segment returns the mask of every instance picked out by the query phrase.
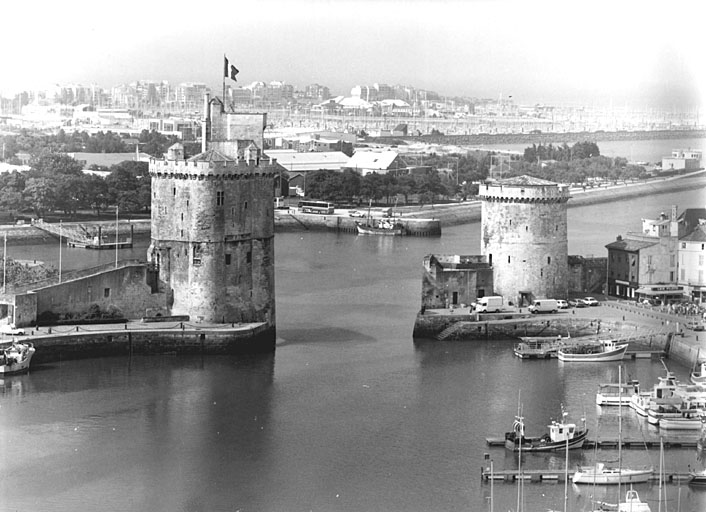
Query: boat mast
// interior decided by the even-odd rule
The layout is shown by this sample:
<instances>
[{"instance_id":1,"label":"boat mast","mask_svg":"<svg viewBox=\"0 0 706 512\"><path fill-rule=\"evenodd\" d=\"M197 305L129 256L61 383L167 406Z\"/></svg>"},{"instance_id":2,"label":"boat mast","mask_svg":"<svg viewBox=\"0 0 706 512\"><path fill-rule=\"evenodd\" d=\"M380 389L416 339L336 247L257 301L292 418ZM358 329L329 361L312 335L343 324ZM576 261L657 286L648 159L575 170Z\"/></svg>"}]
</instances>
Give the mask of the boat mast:
<instances>
[{"instance_id":1,"label":"boat mast","mask_svg":"<svg viewBox=\"0 0 706 512\"><path fill-rule=\"evenodd\" d=\"M518 412L519 430L518 435L519 435L518 458L518 475L517 498L517 512L520 512L521 498L521 490L523 482L522 473L522 467L521 458L522 450L523 432L524 428L521 407L521 389L518 389Z\"/></svg>"},{"instance_id":2,"label":"boat mast","mask_svg":"<svg viewBox=\"0 0 706 512\"><path fill-rule=\"evenodd\" d=\"M618 402L619 410L619 428L618 451L618 498L617 502L619 503L621 494L622 466L621 464L622 462L622 365L619 365L619 387L618 385L619 393L619 398Z\"/></svg>"},{"instance_id":3,"label":"boat mast","mask_svg":"<svg viewBox=\"0 0 706 512\"><path fill-rule=\"evenodd\" d=\"M564 427L564 431L566 440L565 469L565 477L564 500L564 512L567 512L568 496L568 474L569 452L569 436L566 431L566 427ZM566 424L565 420L567 413L563 409L563 404L562 407L562 423Z\"/></svg>"}]
</instances>

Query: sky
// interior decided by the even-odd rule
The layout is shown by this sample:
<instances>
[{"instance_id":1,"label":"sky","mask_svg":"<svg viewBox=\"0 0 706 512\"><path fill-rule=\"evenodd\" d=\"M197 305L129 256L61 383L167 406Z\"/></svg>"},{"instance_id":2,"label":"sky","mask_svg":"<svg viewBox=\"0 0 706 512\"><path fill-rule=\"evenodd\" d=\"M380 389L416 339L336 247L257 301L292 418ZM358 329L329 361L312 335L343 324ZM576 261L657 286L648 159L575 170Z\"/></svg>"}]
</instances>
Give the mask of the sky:
<instances>
[{"instance_id":1,"label":"sky","mask_svg":"<svg viewBox=\"0 0 706 512\"><path fill-rule=\"evenodd\" d=\"M241 0L159 1L13 0L4 4L0 26L0 93L8 93L66 83L96 84L105 87L142 79L205 82L218 94L221 88L224 54L240 71L237 85L280 80L301 88L313 82L328 86L333 94L349 96L353 85L402 84L438 92L442 95L498 99L510 97L519 104L564 104L689 110L706 105L706 59L702 57L705 2L686 0L659 1L453 0Z\"/></svg>"}]
</instances>

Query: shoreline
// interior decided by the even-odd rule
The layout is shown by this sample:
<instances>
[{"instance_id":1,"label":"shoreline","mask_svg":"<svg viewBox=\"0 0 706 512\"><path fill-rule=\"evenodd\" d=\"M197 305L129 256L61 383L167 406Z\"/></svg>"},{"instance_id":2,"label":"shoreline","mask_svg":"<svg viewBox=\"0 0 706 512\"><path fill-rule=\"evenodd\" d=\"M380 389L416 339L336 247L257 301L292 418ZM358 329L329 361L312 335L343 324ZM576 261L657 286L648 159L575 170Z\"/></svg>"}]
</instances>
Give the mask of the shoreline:
<instances>
[{"instance_id":1,"label":"shoreline","mask_svg":"<svg viewBox=\"0 0 706 512\"><path fill-rule=\"evenodd\" d=\"M699 187L706 188L706 170L700 170L689 174L647 181L583 190L572 190L568 208L618 201L627 198L656 195ZM403 206L396 208L403 220L427 219L437 221L441 227L471 223L480 221L481 213L481 201L468 201L467 202L417 206ZM7 240L10 244L19 245L52 241L58 238L32 225L0 225L0 236L7 235ZM280 232L305 231L318 227L300 220L311 219L311 214L300 215L288 212L289 221L275 216L275 233ZM122 221L118 229L122 234L129 233L132 228L135 235L149 235L151 231L151 219ZM83 221L72 223L63 223L68 226L82 224L114 226L114 221L102 221L90 222ZM329 230L325 223L321 223L320 230Z\"/></svg>"}]
</instances>

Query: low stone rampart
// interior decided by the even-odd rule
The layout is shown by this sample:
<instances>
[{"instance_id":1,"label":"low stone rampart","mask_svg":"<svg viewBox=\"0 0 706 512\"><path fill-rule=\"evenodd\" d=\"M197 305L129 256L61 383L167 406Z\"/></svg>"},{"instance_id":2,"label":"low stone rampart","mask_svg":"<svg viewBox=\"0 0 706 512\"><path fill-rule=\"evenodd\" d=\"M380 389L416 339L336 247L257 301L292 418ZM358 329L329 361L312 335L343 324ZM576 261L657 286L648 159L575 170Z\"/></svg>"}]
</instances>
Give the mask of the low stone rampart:
<instances>
[{"instance_id":1,"label":"low stone rampart","mask_svg":"<svg viewBox=\"0 0 706 512\"><path fill-rule=\"evenodd\" d=\"M36 364L92 357L140 354L200 354L258 353L275 351L275 328L263 323L232 327L210 327L196 328L190 326L167 328L130 328L126 325L122 329L88 330L78 327L72 329L63 328L39 329L25 339L33 343L36 349L32 364Z\"/></svg>"}]
</instances>

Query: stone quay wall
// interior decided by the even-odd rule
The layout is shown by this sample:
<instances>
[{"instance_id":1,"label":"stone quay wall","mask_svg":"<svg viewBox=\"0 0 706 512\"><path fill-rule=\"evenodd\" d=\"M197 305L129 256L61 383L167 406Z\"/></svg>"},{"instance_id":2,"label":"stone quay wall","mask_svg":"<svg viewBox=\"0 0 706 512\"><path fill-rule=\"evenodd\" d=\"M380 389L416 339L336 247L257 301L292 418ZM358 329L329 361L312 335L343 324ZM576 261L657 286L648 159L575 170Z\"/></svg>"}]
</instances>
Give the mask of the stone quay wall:
<instances>
[{"instance_id":1,"label":"stone quay wall","mask_svg":"<svg viewBox=\"0 0 706 512\"><path fill-rule=\"evenodd\" d=\"M131 328L129 324L114 326L103 326L100 331L93 325L90 330L80 326L72 327L66 326L38 329L24 339L33 343L36 349L32 363L43 363L103 356L128 356L134 354L220 354L273 352L275 348L276 333L275 328L264 323L230 328L221 326L196 328L192 325L180 324L185 327Z\"/></svg>"}]
</instances>

